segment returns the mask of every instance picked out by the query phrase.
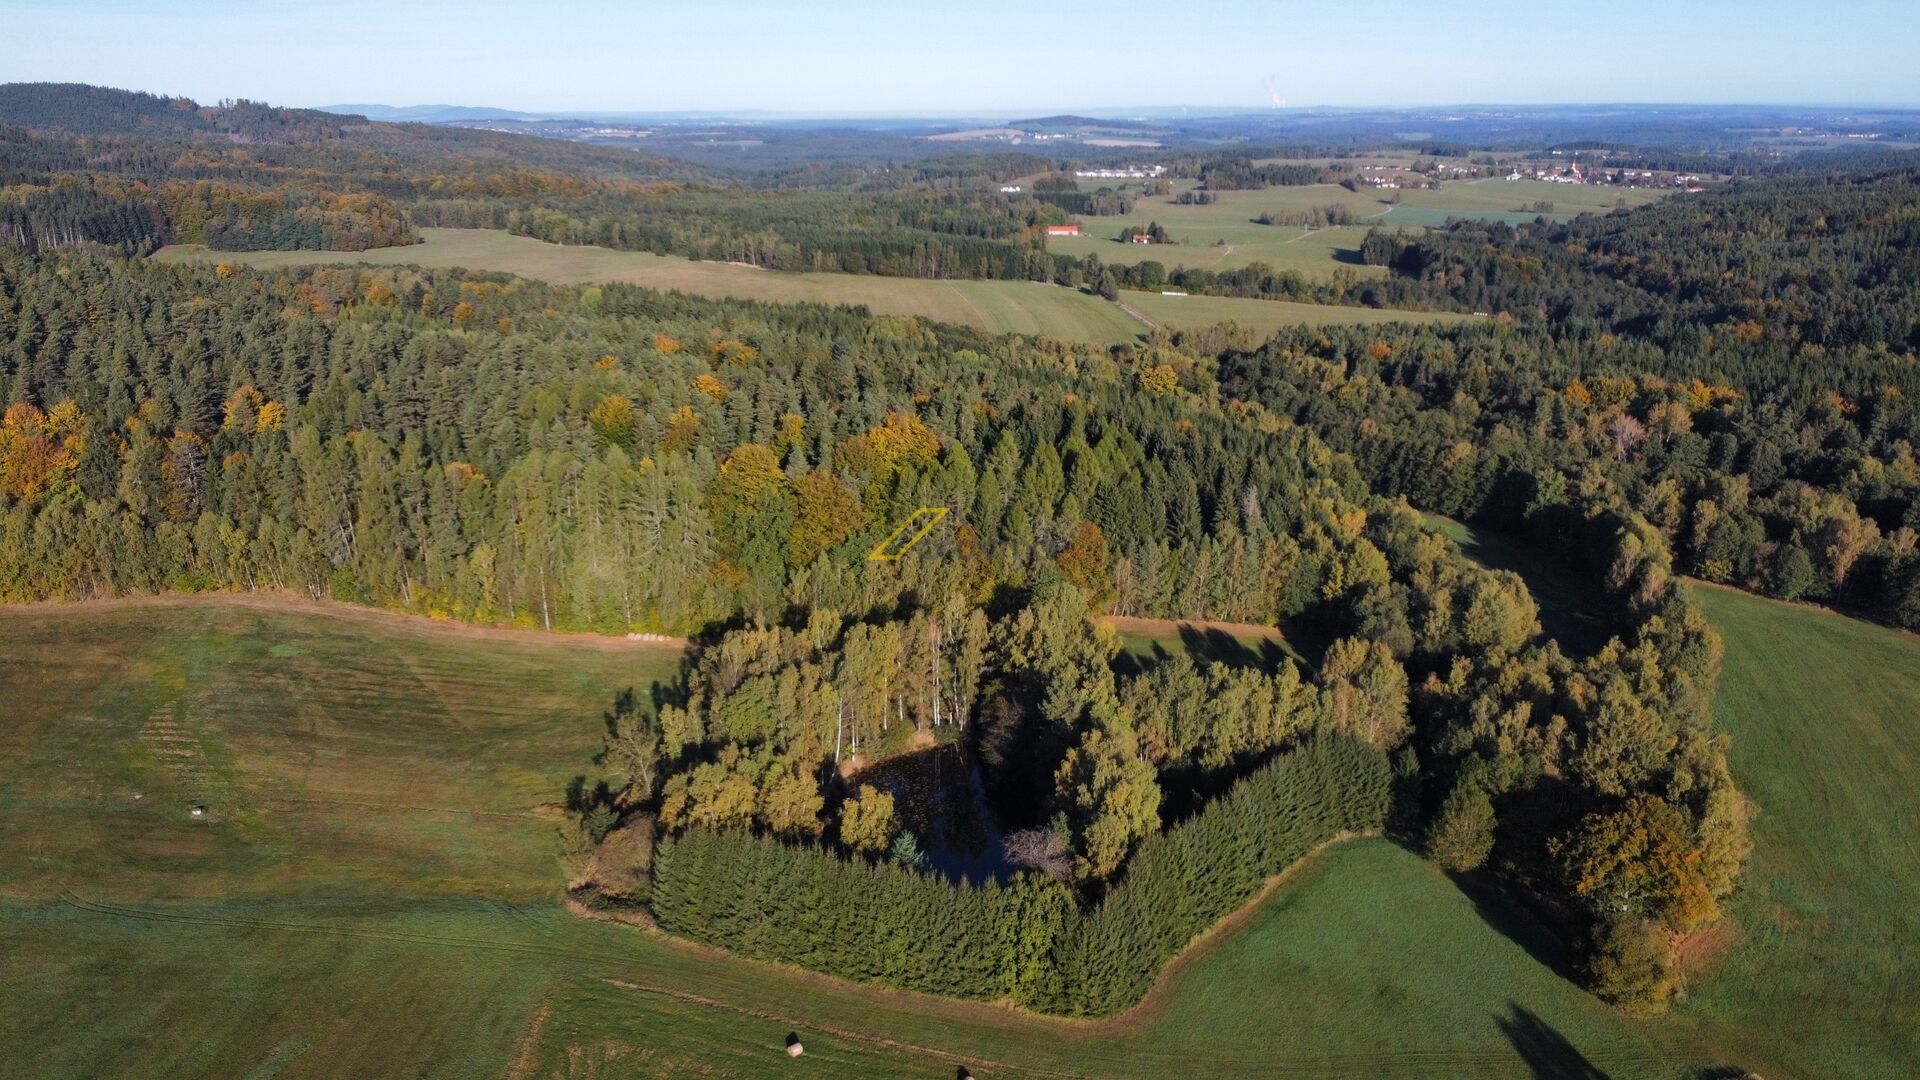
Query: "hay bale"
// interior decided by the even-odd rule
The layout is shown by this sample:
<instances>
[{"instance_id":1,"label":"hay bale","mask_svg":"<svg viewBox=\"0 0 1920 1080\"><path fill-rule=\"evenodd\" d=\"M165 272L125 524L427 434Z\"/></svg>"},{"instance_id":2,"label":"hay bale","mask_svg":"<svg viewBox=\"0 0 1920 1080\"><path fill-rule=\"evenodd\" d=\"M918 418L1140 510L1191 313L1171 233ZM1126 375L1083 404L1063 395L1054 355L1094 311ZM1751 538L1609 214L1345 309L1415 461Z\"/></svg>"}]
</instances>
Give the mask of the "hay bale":
<instances>
[{"instance_id":1,"label":"hay bale","mask_svg":"<svg viewBox=\"0 0 1920 1080\"><path fill-rule=\"evenodd\" d=\"M796 1058L802 1056L804 1050L802 1044L796 1040L788 1043L787 1048L787 1053L789 1057Z\"/></svg>"},{"instance_id":2,"label":"hay bale","mask_svg":"<svg viewBox=\"0 0 1920 1080\"><path fill-rule=\"evenodd\" d=\"M190 807L189 813L192 818L201 818L207 816L207 808L203 805L196 804Z\"/></svg>"}]
</instances>

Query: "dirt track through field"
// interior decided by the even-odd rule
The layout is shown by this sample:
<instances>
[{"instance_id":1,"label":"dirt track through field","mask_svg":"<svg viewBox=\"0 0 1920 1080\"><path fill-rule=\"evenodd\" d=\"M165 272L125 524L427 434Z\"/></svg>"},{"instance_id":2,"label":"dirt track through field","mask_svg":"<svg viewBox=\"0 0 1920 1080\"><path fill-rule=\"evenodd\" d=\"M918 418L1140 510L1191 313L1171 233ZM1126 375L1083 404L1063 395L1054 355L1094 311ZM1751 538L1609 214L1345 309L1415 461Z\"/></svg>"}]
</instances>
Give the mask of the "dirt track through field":
<instances>
[{"instance_id":1,"label":"dirt track through field","mask_svg":"<svg viewBox=\"0 0 1920 1080\"><path fill-rule=\"evenodd\" d=\"M309 614L425 635L543 644L575 645L611 651L684 650L688 645L687 638L655 634L643 638L563 631L547 631L510 627L478 625L346 603L315 600L289 592L221 592L188 595L158 594L69 601L44 601L6 605L10 609L20 611L44 610L49 612L152 608L156 609L233 607L298 614Z\"/></svg>"}]
</instances>

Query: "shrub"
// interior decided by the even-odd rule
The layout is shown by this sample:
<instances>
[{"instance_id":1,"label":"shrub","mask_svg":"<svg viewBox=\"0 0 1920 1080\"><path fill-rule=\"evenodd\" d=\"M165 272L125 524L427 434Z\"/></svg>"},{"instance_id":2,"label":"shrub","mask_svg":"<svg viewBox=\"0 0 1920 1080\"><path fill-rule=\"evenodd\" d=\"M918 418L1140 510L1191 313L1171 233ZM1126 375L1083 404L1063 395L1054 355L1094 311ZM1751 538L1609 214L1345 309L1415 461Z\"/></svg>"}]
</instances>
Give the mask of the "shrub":
<instances>
[{"instance_id":1,"label":"shrub","mask_svg":"<svg viewBox=\"0 0 1920 1080\"><path fill-rule=\"evenodd\" d=\"M1593 947L1588 960L1590 982L1594 992L1606 1000L1637 1014L1655 1014L1665 1010L1674 990L1673 952L1667 935L1650 920L1624 918L1605 922L1596 928Z\"/></svg>"},{"instance_id":2,"label":"shrub","mask_svg":"<svg viewBox=\"0 0 1920 1080\"><path fill-rule=\"evenodd\" d=\"M1429 856L1447 870L1455 872L1471 871L1483 864L1491 853L1494 841L1495 815L1490 798L1478 784L1463 783L1456 786L1444 802L1427 835L1426 846Z\"/></svg>"}]
</instances>

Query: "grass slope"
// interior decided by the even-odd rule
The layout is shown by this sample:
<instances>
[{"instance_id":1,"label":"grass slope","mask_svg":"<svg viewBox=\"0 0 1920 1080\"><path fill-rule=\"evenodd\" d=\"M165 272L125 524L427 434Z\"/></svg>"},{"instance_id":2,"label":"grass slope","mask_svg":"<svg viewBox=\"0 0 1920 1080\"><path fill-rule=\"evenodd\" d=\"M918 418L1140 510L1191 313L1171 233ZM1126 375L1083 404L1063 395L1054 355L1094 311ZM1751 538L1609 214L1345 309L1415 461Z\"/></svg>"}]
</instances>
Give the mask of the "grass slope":
<instances>
[{"instance_id":1,"label":"grass slope","mask_svg":"<svg viewBox=\"0 0 1920 1080\"><path fill-rule=\"evenodd\" d=\"M410 265L500 271L562 284L621 282L714 297L866 306L877 313L921 317L975 327L991 333L1017 333L1110 344L1134 341L1147 326L1114 304L1075 290L1031 282L937 280L841 274L771 272L747 266L576 245L555 245L498 231L427 228L422 244L360 252L281 251L215 252L196 245L169 246L153 256L164 261L221 261L270 269L320 264ZM1440 321L1460 316L1214 297L1183 298L1173 307L1157 294L1127 293L1123 297L1154 320L1178 327L1198 327L1228 320L1265 330L1291 324L1338 325L1392 321Z\"/></svg>"},{"instance_id":2,"label":"grass slope","mask_svg":"<svg viewBox=\"0 0 1920 1080\"><path fill-rule=\"evenodd\" d=\"M1225 1075L1686 1077L1732 1061L1782 1075L1899 1075L1912 961L1881 950L1911 936L1911 915L1844 906L1855 895L1886 905L1911 888L1910 797L1890 778L1795 805L1749 778L1764 807L1752 895L1830 922L1829 936L1776 942L1750 931L1676 1017L1630 1022L1555 974L1555 947L1498 898L1460 889L1426 862L1381 839L1328 849L1183 959L1141 1011L1107 1024L1046 1020L991 1006L877 991L696 949L636 928L575 919L558 904L550 804L600 741L599 714L615 689L667 675L672 649L475 634L335 609L204 600L0 609L0 917L0 1074L64 1076L297 1076L354 1074L572 1076L950 1076L963 1064L980 1077ZM1804 848L1865 804L1895 808L1845 875ZM1736 614L1729 624L1729 680L1738 678L1748 628L1775 625ZM1794 743L1832 709L1784 730L1776 772L1804 766ZM1913 659L1912 638L1893 637L1899 648L1868 657L1881 671ZM1835 1014L1812 1025L1795 1007L1797 986ZM1854 623L1782 608L1805 619L1833 621L1839 651L1853 647ZM1884 1028L1852 1023L1853 1009L1884 1002ZM1877 865L1896 871L1873 892L1854 879ZM781 1050L790 1030L808 1047L797 1063ZM195 799L213 809L207 821L185 815ZM1830 825L1796 823L1797 814L1831 815Z\"/></svg>"},{"instance_id":3,"label":"grass slope","mask_svg":"<svg viewBox=\"0 0 1920 1080\"><path fill-rule=\"evenodd\" d=\"M1759 808L1753 827L1755 850L1742 891L1731 908L1741 935L1690 993L1690 1007L1740 1029L1807 1075L1893 1078L1920 1075L1920 638L1816 609L1771 601L1708 585L1695 592L1726 641L1726 658L1716 705L1717 725L1732 737L1731 762L1742 787Z\"/></svg>"},{"instance_id":4,"label":"grass slope","mask_svg":"<svg viewBox=\"0 0 1920 1080\"><path fill-rule=\"evenodd\" d=\"M1219 661L1233 667L1258 666L1272 671L1284 659L1289 659L1311 670L1327 644L1315 638L1297 642L1280 628L1253 624L1111 616L1103 620L1118 636L1124 668L1131 670L1183 653L1200 666Z\"/></svg>"}]
</instances>

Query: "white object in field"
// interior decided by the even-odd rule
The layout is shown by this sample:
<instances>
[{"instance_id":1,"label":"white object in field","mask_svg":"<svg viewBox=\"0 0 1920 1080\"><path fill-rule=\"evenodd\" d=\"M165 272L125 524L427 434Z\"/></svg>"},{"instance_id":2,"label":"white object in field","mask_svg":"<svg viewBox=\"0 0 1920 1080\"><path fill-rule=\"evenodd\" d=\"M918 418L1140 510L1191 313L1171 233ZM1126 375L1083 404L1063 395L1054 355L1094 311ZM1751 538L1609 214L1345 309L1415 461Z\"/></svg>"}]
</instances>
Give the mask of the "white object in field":
<instances>
[{"instance_id":1,"label":"white object in field","mask_svg":"<svg viewBox=\"0 0 1920 1080\"><path fill-rule=\"evenodd\" d=\"M788 1044L787 1049L788 1056L796 1058L803 1055L804 1051L802 1044L797 1040Z\"/></svg>"}]
</instances>

